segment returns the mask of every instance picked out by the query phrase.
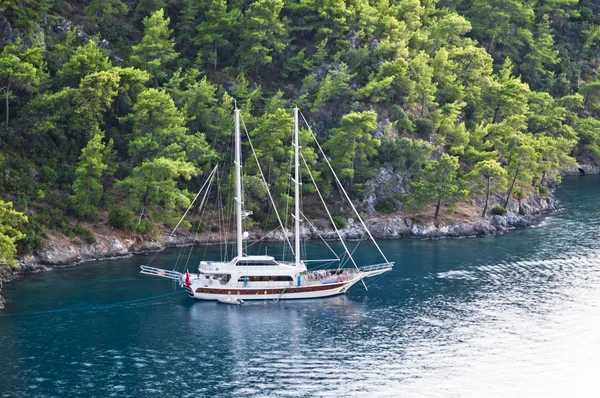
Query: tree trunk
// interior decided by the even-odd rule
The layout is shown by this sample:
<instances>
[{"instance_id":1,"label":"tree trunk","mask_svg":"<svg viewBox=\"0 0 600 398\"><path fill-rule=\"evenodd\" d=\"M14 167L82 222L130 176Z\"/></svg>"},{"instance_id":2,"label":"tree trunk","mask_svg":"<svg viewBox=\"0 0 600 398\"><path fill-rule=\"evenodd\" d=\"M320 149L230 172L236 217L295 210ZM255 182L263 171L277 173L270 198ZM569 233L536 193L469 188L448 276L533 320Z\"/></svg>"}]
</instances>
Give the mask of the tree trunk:
<instances>
[{"instance_id":1,"label":"tree trunk","mask_svg":"<svg viewBox=\"0 0 600 398\"><path fill-rule=\"evenodd\" d=\"M257 56L255 64L254 78L254 81L258 80L257 79L259 63L259 59Z\"/></svg>"},{"instance_id":2,"label":"tree trunk","mask_svg":"<svg viewBox=\"0 0 600 398\"><path fill-rule=\"evenodd\" d=\"M142 211L140 215L139 222L141 223L142 218L147 218L146 215L146 210L148 206L149 202L150 192L150 186L148 186L147 189L144 199L144 203Z\"/></svg>"},{"instance_id":3,"label":"tree trunk","mask_svg":"<svg viewBox=\"0 0 600 398\"><path fill-rule=\"evenodd\" d=\"M9 81L6 88L6 95L5 99L6 103L6 118L5 125L6 129L8 129L9 123L9 101L10 85L10 81Z\"/></svg>"},{"instance_id":4,"label":"tree trunk","mask_svg":"<svg viewBox=\"0 0 600 398\"><path fill-rule=\"evenodd\" d=\"M487 187L486 192L485 203L484 208L482 213L482 217L485 217L485 215L487 211L489 199L490 189L490 183L491 177L487 177Z\"/></svg>"},{"instance_id":5,"label":"tree trunk","mask_svg":"<svg viewBox=\"0 0 600 398\"><path fill-rule=\"evenodd\" d=\"M215 40L214 57L214 70L216 74L217 68L217 43Z\"/></svg>"},{"instance_id":6,"label":"tree trunk","mask_svg":"<svg viewBox=\"0 0 600 398\"><path fill-rule=\"evenodd\" d=\"M492 50L495 43L495 37L492 37L488 46L487 51L490 55L493 55L493 51Z\"/></svg>"},{"instance_id":7,"label":"tree trunk","mask_svg":"<svg viewBox=\"0 0 600 398\"><path fill-rule=\"evenodd\" d=\"M492 124L495 124L497 119L497 115L499 111L500 108L498 106L495 110L493 119Z\"/></svg>"},{"instance_id":8,"label":"tree trunk","mask_svg":"<svg viewBox=\"0 0 600 398\"><path fill-rule=\"evenodd\" d=\"M435 221L437 222L438 217L441 204L441 195L438 199L436 206L436 210L434 218Z\"/></svg>"},{"instance_id":9,"label":"tree trunk","mask_svg":"<svg viewBox=\"0 0 600 398\"><path fill-rule=\"evenodd\" d=\"M512 183L505 201L504 208L506 209L508 205L510 197L514 188L515 183L519 172L520 164L519 164L516 169L514 178L513 179Z\"/></svg>"}]
</instances>

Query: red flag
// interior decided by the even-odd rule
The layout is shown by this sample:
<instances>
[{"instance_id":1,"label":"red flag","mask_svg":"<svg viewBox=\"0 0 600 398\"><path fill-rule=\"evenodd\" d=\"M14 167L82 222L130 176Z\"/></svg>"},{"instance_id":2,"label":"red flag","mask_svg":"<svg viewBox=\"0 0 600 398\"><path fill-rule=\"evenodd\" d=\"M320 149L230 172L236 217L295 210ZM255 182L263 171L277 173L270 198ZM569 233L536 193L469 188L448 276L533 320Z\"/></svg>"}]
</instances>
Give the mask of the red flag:
<instances>
[{"instance_id":1,"label":"red flag","mask_svg":"<svg viewBox=\"0 0 600 398\"><path fill-rule=\"evenodd\" d=\"M185 283L186 287L190 288L191 286L190 279L190 275L188 271L186 269L186 274Z\"/></svg>"}]
</instances>

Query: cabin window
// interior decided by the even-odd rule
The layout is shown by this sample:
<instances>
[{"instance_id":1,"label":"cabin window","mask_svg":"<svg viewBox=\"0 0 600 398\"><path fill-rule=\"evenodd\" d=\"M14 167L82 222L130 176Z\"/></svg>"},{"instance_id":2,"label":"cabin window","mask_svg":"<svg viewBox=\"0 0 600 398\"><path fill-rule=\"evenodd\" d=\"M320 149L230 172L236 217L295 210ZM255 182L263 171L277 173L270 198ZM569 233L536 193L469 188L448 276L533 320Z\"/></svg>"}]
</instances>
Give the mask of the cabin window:
<instances>
[{"instance_id":1,"label":"cabin window","mask_svg":"<svg viewBox=\"0 0 600 398\"><path fill-rule=\"evenodd\" d=\"M279 265L276 261L272 260L241 260L236 263L236 266L275 266Z\"/></svg>"},{"instance_id":2,"label":"cabin window","mask_svg":"<svg viewBox=\"0 0 600 398\"><path fill-rule=\"evenodd\" d=\"M238 282L245 282L246 280L249 282L257 282L280 281L289 282L294 281L292 277L288 275L278 275L276 276L242 276L238 278Z\"/></svg>"}]
</instances>

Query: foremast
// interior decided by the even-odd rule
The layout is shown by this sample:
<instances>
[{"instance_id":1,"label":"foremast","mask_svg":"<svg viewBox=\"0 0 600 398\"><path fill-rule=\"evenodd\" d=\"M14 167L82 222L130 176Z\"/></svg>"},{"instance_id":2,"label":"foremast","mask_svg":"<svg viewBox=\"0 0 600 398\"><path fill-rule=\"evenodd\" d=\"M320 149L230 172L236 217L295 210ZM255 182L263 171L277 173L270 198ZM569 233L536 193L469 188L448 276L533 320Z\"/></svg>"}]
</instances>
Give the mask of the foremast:
<instances>
[{"instance_id":1,"label":"foremast","mask_svg":"<svg viewBox=\"0 0 600 398\"><path fill-rule=\"evenodd\" d=\"M236 177L235 186L236 216L237 251L237 259L242 259L243 255L242 207L243 201L241 183L241 148L240 125L240 110L238 109L236 104L234 112L235 114L235 179Z\"/></svg>"},{"instance_id":2,"label":"foremast","mask_svg":"<svg viewBox=\"0 0 600 398\"><path fill-rule=\"evenodd\" d=\"M299 154L300 145L299 144L299 126L298 113L299 109L295 106L294 111L294 167L294 189L295 195L294 200L295 204L294 219L295 254L295 266L300 266L301 259L300 244L300 187Z\"/></svg>"}]
</instances>

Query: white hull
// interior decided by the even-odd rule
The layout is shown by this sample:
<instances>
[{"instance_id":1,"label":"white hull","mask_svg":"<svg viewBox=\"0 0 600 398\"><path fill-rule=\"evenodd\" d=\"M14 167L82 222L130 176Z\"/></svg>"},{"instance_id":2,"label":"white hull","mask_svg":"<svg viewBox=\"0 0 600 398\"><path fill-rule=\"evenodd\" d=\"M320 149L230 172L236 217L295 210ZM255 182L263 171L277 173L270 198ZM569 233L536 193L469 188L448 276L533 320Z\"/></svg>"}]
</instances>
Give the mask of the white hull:
<instances>
[{"instance_id":1,"label":"white hull","mask_svg":"<svg viewBox=\"0 0 600 398\"><path fill-rule=\"evenodd\" d=\"M324 298L346 293L351 286L360 281L361 277L354 280L333 284L330 286L325 285L319 286L292 287L282 288L256 289L245 289L243 288L228 290L223 289L215 290L204 289L198 288L194 290L190 289L186 289L192 298L200 300L204 300L213 301L225 298L230 295L243 300L278 300L307 299Z\"/></svg>"}]
</instances>

